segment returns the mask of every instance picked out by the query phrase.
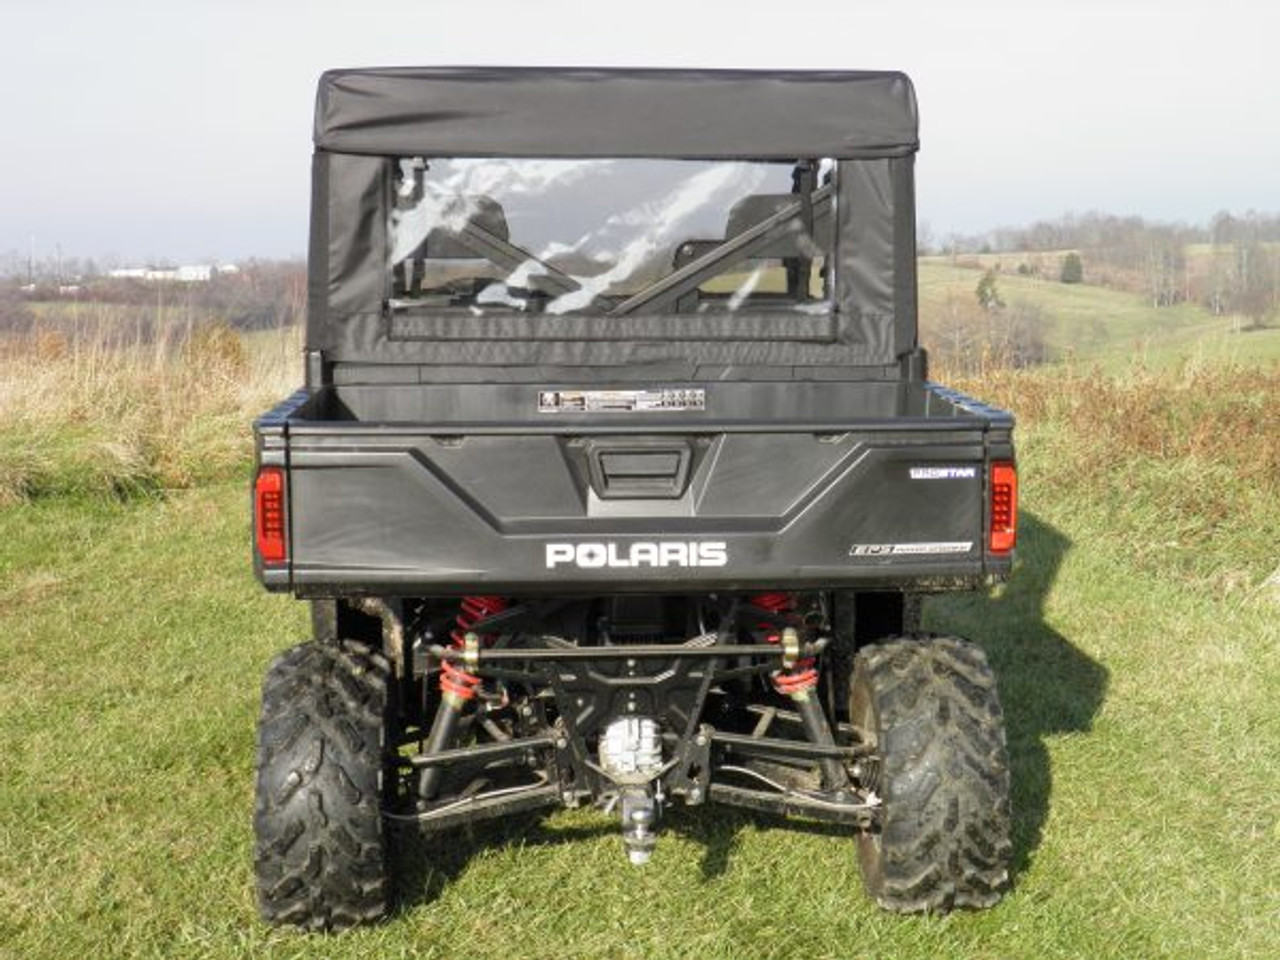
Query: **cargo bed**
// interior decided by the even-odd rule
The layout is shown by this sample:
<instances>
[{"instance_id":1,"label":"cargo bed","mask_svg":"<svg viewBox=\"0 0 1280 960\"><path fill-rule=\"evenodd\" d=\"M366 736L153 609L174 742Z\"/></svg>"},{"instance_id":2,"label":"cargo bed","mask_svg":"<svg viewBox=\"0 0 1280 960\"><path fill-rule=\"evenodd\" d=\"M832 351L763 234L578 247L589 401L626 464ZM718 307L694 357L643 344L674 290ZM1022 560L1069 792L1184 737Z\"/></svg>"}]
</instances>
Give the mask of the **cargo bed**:
<instances>
[{"instance_id":1,"label":"cargo bed","mask_svg":"<svg viewBox=\"0 0 1280 960\"><path fill-rule=\"evenodd\" d=\"M662 389L689 401L683 410L624 410L638 391L590 389L591 396L620 399L614 412L574 412L584 390L523 384L364 384L300 391L256 422L260 463L288 468L289 563L260 571L267 586L306 595L379 592L425 595L484 590L508 593L562 592L571 572L575 590L667 591L678 569L681 590L749 589L756 586L880 588L906 585L955 589L1005 575L1010 562L985 548L988 464L1011 457L1011 416L930 382L736 382L671 385Z\"/></svg>"}]
</instances>

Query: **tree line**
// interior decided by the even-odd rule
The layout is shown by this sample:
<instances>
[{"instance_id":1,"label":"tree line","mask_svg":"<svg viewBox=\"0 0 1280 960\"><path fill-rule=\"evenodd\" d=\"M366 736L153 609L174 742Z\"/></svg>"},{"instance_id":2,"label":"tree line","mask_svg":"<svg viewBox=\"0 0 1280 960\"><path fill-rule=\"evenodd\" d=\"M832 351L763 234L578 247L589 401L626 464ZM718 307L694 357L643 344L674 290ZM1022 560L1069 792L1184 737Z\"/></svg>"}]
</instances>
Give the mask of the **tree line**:
<instances>
[{"instance_id":1,"label":"tree line","mask_svg":"<svg viewBox=\"0 0 1280 960\"><path fill-rule=\"evenodd\" d=\"M61 284L52 275L38 275L28 284L25 276L0 279L0 335L27 335L39 329L53 329L72 336L86 317L110 316L128 338L152 339L158 328L177 319L199 323L213 322L241 330L273 328L300 323L306 311L306 267L298 261L249 260L239 263L237 272L214 274L208 281L183 283L107 277L101 274L65 274Z\"/></svg>"}]
</instances>

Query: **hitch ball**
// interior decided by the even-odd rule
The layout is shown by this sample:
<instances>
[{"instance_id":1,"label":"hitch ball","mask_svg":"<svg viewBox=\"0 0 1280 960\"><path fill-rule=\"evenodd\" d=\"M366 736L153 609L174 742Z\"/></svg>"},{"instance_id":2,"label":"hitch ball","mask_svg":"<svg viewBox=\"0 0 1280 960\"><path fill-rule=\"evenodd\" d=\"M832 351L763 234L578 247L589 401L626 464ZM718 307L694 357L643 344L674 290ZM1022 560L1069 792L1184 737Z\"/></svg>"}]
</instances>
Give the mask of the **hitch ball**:
<instances>
[{"instance_id":1,"label":"hitch ball","mask_svg":"<svg viewBox=\"0 0 1280 960\"><path fill-rule=\"evenodd\" d=\"M622 822L623 842L631 865L641 866L649 862L657 839L654 829L658 812L657 800L647 787L629 787L622 794Z\"/></svg>"}]
</instances>

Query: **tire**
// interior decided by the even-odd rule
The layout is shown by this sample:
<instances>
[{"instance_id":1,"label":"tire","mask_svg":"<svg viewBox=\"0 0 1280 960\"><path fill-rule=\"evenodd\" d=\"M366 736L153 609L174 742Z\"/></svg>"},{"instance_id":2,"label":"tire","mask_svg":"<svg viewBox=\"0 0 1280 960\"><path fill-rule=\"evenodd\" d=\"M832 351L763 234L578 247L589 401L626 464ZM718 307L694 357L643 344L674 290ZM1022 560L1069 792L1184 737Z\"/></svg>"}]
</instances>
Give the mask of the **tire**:
<instances>
[{"instance_id":1,"label":"tire","mask_svg":"<svg viewBox=\"0 0 1280 960\"><path fill-rule=\"evenodd\" d=\"M1007 884L1010 855L1010 778L1003 719L993 674L981 649L966 641L950 637L894 638L862 648L855 658L849 712L855 725L873 734L878 748L866 778L882 800L880 824L858 838L859 861L868 894L887 910L906 913L945 912L955 907L989 907L999 900Z\"/></svg>"},{"instance_id":2,"label":"tire","mask_svg":"<svg viewBox=\"0 0 1280 960\"><path fill-rule=\"evenodd\" d=\"M388 903L387 859L381 812L384 778L389 666L382 654L352 640L338 643L308 642L286 651L271 664L264 682L258 745L255 814L255 872L260 913L268 923L320 930L339 929L376 920L385 914Z\"/></svg>"}]
</instances>

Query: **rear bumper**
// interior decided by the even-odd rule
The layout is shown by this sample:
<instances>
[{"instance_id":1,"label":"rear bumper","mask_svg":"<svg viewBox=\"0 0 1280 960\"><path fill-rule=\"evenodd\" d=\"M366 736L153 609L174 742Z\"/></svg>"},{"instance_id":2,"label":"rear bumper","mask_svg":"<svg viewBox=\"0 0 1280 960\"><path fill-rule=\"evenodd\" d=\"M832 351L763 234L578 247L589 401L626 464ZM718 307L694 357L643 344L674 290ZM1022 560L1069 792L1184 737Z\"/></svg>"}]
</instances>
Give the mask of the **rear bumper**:
<instances>
[{"instance_id":1,"label":"rear bumper","mask_svg":"<svg viewBox=\"0 0 1280 960\"><path fill-rule=\"evenodd\" d=\"M427 578L419 571L398 571L330 568L307 572L299 579L271 569L261 578L268 591L289 592L300 598L326 598L352 596L459 596L478 593L493 593L514 597L607 595L612 594L695 594L721 592L750 592L769 589L899 591L931 594L982 589L1008 580L1009 569L980 569L976 565L968 571L952 567L945 571L919 563L877 570L813 569L798 575L767 568L725 576L670 574L663 578L566 576L553 580L515 580L507 576L485 580L479 573L466 571L441 579Z\"/></svg>"}]
</instances>

